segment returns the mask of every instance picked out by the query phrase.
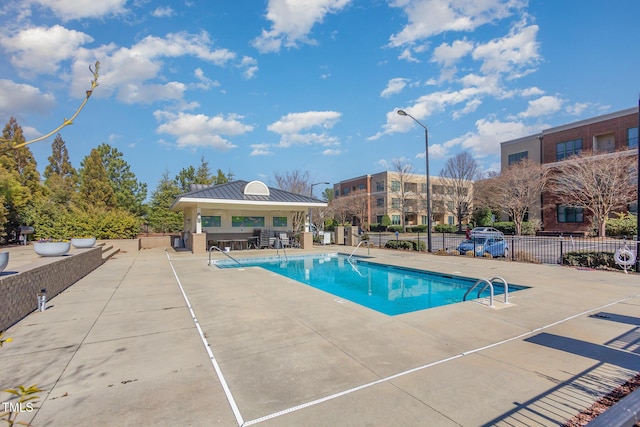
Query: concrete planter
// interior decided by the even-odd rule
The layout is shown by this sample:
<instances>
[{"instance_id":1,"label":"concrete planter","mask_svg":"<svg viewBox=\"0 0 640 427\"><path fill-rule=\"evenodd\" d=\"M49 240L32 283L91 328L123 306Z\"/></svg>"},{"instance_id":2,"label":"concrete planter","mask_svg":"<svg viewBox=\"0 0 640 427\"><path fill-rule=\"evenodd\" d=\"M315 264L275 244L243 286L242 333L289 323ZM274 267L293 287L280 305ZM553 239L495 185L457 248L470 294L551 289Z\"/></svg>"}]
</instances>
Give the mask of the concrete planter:
<instances>
[{"instance_id":1,"label":"concrete planter","mask_svg":"<svg viewBox=\"0 0 640 427\"><path fill-rule=\"evenodd\" d=\"M9 252L7 251L3 251L1 252L0 253L0 272L5 271L3 270L7 267L9 260Z\"/></svg>"},{"instance_id":2,"label":"concrete planter","mask_svg":"<svg viewBox=\"0 0 640 427\"><path fill-rule=\"evenodd\" d=\"M66 254L70 250L71 242L34 242L33 246L34 250L38 255L46 257L51 256L61 256Z\"/></svg>"},{"instance_id":3,"label":"concrete planter","mask_svg":"<svg viewBox=\"0 0 640 427\"><path fill-rule=\"evenodd\" d=\"M72 238L71 240L71 244L76 248L90 248L94 246L96 242L96 238L94 237L91 237L87 238Z\"/></svg>"}]
</instances>

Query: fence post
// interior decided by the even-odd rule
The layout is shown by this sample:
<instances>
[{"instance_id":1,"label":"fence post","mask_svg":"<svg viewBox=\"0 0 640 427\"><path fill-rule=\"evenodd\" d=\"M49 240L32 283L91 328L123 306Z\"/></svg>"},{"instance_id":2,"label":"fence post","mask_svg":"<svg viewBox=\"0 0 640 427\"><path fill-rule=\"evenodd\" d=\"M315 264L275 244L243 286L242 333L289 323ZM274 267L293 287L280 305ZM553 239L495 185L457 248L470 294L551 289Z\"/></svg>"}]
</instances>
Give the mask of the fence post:
<instances>
[{"instance_id":1,"label":"fence post","mask_svg":"<svg viewBox=\"0 0 640 427\"><path fill-rule=\"evenodd\" d=\"M421 251L420 248L420 233L418 228L417 235L417 244L416 249L419 253Z\"/></svg>"},{"instance_id":2,"label":"fence post","mask_svg":"<svg viewBox=\"0 0 640 427\"><path fill-rule=\"evenodd\" d=\"M515 234L513 233L512 232L511 241L511 255L512 261L515 261L515 236L514 238Z\"/></svg>"},{"instance_id":3,"label":"fence post","mask_svg":"<svg viewBox=\"0 0 640 427\"><path fill-rule=\"evenodd\" d=\"M445 239L445 233L443 230L442 234L442 238L443 246L442 244L443 249L446 248Z\"/></svg>"},{"instance_id":4,"label":"fence post","mask_svg":"<svg viewBox=\"0 0 640 427\"><path fill-rule=\"evenodd\" d=\"M560 260L559 260L560 265L562 265L564 264L563 255L563 239L562 234L559 235L560 243Z\"/></svg>"}]
</instances>

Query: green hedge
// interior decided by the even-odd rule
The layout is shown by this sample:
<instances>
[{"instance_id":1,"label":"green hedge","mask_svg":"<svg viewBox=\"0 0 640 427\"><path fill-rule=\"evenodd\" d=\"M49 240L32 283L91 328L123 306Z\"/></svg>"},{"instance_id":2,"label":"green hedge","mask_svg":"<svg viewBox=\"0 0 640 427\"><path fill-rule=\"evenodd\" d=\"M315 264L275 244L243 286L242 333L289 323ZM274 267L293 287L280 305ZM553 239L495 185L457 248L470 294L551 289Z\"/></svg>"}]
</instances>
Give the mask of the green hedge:
<instances>
[{"instance_id":1,"label":"green hedge","mask_svg":"<svg viewBox=\"0 0 640 427\"><path fill-rule=\"evenodd\" d=\"M631 238L637 234L637 218L635 215L627 213L616 213L617 218L612 218L608 219L606 226L606 232L607 236L626 236Z\"/></svg>"},{"instance_id":2,"label":"green hedge","mask_svg":"<svg viewBox=\"0 0 640 427\"><path fill-rule=\"evenodd\" d=\"M388 227L388 231L394 232L397 231L401 233L404 232L403 226L397 225L392 225Z\"/></svg>"},{"instance_id":3,"label":"green hedge","mask_svg":"<svg viewBox=\"0 0 640 427\"><path fill-rule=\"evenodd\" d=\"M573 251L563 254L562 261L563 265L597 268L621 269L615 262L614 253L612 252L582 251Z\"/></svg>"},{"instance_id":4,"label":"green hedge","mask_svg":"<svg viewBox=\"0 0 640 427\"><path fill-rule=\"evenodd\" d=\"M434 227L434 231L436 232L443 233L454 233L458 230L458 226L454 225L444 224L439 224Z\"/></svg>"},{"instance_id":5,"label":"green hedge","mask_svg":"<svg viewBox=\"0 0 640 427\"><path fill-rule=\"evenodd\" d=\"M427 229L427 225L416 225L418 226L414 226L407 228L407 231L416 233L418 232L422 233L426 233Z\"/></svg>"},{"instance_id":6,"label":"green hedge","mask_svg":"<svg viewBox=\"0 0 640 427\"><path fill-rule=\"evenodd\" d=\"M385 248L394 249L399 249L416 251L418 250L425 251L426 247L425 242L421 241L413 240L390 240L385 244Z\"/></svg>"}]
</instances>

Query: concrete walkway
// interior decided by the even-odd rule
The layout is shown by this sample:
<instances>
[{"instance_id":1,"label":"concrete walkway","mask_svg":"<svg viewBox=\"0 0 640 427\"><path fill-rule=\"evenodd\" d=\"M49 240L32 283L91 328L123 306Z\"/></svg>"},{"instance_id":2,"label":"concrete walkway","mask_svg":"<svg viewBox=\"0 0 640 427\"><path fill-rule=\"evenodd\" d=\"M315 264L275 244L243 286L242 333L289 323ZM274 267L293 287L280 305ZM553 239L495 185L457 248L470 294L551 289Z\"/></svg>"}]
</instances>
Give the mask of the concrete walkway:
<instances>
[{"instance_id":1,"label":"concrete walkway","mask_svg":"<svg viewBox=\"0 0 640 427\"><path fill-rule=\"evenodd\" d=\"M222 269L207 266L207 257L169 249L120 254L49 302L47 311L33 313L5 332L15 340L0 349L0 389L36 383L41 388L39 408L18 418L38 426L95 425L229 426L258 424L268 426L411 426L558 425L640 371L640 276L551 266L371 249L375 261L478 278L501 276L513 283L532 287L511 295L512 304L492 307L473 301L390 317L258 268ZM276 253L263 250L236 252L238 257ZM345 247L325 247L315 251L344 251Z\"/></svg>"}]
</instances>

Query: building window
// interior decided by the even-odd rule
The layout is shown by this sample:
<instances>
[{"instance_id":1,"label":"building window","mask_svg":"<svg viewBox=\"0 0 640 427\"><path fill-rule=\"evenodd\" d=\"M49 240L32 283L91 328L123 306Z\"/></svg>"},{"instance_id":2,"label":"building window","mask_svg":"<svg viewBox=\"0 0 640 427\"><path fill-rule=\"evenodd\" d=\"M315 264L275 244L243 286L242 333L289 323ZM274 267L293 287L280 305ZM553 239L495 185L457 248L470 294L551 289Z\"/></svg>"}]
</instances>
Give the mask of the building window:
<instances>
[{"instance_id":1,"label":"building window","mask_svg":"<svg viewBox=\"0 0 640 427\"><path fill-rule=\"evenodd\" d=\"M344 188L343 189L343 196L347 196L350 192L350 188L346 187Z\"/></svg>"},{"instance_id":2,"label":"building window","mask_svg":"<svg viewBox=\"0 0 640 427\"><path fill-rule=\"evenodd\" d=\"M448 225L454 225L454 218L453 216L449 216L447 217Z\"/></svg>"},{"instance_id":3,"label":"building window","mask_svg":"<svg viewBox=\"0 0 640 427\"><path fill-rule=\"evenodd\" d=\"M401 216L399 215L392 215L391 218L392 225L400 225L401 223Z\"/></svg>"},{"instance_id":4,"label":"building window","mask_svg":"<svg viewBox=\"0 0 640 427\"><path fill-rule=\"evenodd\" d=\"M287 227L287 217L275 217L274 215L272 225L273 223L273 227Z\"/></svg>"},{"instance_id":5,"label":"building window","mask_svg":"<svg viewBox=\"0 0 640 427\"><path fill-rule=\"evenodd\" d=\"M582 150L582 139L577 139L559 143L556 146L556 161L560 161L572 156L580 154Z\"/></svg>"},{"instance_id":6,"label":"building window","mask_svg":"<svg viewBox=\"0 0 640 427\"><path fill-rule=\"evenodd\" d=\"M400 209L401 206L400 199L396 198L393 198L392 201L392 209Z\"/></svg>"},{"instance_id":7,"label":"building window","mask_svg":"<svg viewBox=\"0 0 640 427\"><path fill-rule=\"evenodd\" d=\"M426 193L427 191L427 187L426 183L421 183L420 185L421 189L421 193Z\"/></svg>"},{"instance_id":8,"label":"building window","mask_svg":"<svg viewBox=\"0 0 640 427\"><path fill-rule=\"evenodd\" d=\"M376 202L378 208L383 208L385 204L384 203L384 199L382 198L378 198L377 197Z\"/></svg>"},{"instance_id":9,"label":"building window","mask_svg":"<svg viewBox=\"0 0 640 427\"><path fill-rule=\"evenodd\" d=\"M557 205L557 223L583 223L583 208L579 207L573 207L562 205Z\"/></svg>"},{"instance_id":10,"label":"building window","mask_svg":"<svg viewBox=\"0 0 640 427\"><path fill-rule=\"evenodd\" d=\"M421 223L424 225L428 225L428 216L426 215L422 215L421 218Z\"/></svg>"},{"instance_id":11,"label":"building window","mask_svg":"<svg viewBox=\"0 0 640 427\"><path fill-rule=\"evenodd\" d=\"M400 191L401 186L399 181L392 181L391 184L391 190L394 191Z\"/></svg>"},{"instance_id":12,"label":"building window","mask_svg":"<svg viewBox=\"0 0 640 427\"><path fill-rule=\"evenodd\" d=\"M629 149L638 148L638 127L633 127L635 128L629 128L627 131L627 135L628 147Z\"/></svg>"},{"instance_id":13,"label":"building window","mask_svg":"<svg viewBox=\"0 0 640 427\"><path fill-rule=\"evenodd\" d=\"M524 151L522 152L510 154L508 156L508 164L509 166L517 163L523 160L528 158L528 151Z\"/></svg>"},{"instance_id":14,"label":"building window","mask_svg":"<svg viewBox=\"0 0 640 427\"><path fill-rule=\"evenodd\" d=\"M376 184L376 191L384 191L385 189L384 185L384 181L377 181Z\"/></svg>"},{"instance_id":15,"label":"building window","mask_svg":"<svg viewBox=\"0 0 640 427\"><path fill-rule=\"evenodd\" d=\"M381 224L382 223L383 215L377 215L376 220L378 224Z\"/></svg>"},{"instance_id":16,"label":"building window","mask_svg":"<svg viewBox=\"0 0 640 427\"><path fill-rule=\"evenodd\" d=\"M365 188L365 184L359 184L358 186L358 190L364 190Z\"/></svg>"}]
</instances>

